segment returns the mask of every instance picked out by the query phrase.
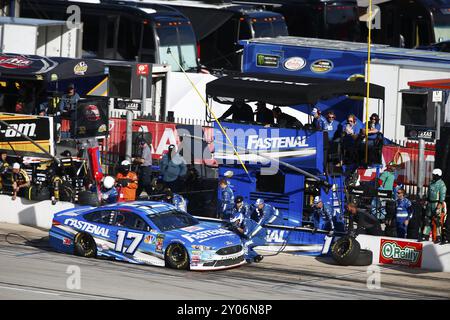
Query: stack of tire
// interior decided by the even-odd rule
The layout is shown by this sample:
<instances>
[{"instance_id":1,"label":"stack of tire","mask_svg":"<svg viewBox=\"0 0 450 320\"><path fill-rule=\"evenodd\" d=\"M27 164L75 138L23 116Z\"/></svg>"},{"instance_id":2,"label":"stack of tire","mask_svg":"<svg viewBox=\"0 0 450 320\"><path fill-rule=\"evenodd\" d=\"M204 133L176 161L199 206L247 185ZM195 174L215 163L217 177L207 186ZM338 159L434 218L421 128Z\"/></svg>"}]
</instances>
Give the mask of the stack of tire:
<instances>
[{"instance_id":1,"label":"stack of tire","mask_svg":"<svg viewBox=\"0 0 450 320\"><path fill-rule=\"evenodd\" d=\"M337 264L345 266L364 266L371 265L373 260L373 256L372 251L363 249L361 249L358 241L354 237L347 236L340 238L332 245L331 252L332 257Z\"/></svg>"}]
</instances>

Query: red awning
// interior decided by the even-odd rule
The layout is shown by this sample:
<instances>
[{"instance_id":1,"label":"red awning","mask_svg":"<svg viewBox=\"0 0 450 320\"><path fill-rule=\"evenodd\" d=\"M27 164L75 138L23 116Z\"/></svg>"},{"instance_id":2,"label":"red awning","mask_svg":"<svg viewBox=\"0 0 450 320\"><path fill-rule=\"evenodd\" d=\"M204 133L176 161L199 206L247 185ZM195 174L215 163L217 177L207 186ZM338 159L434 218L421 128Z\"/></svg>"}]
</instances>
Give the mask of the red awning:
<instances>
[{"instance_id":1,"label":"red awning","mask_svg":"<svg viewBox=\"0 0 450 320\"><path fill-rule=\"evenodd\" d=\"M438 80L434 80L414 81L408 82L409 87L419 87L437 89L445 89L450 90L450 79L436 79Z\"/></svg>"}]
</instances>

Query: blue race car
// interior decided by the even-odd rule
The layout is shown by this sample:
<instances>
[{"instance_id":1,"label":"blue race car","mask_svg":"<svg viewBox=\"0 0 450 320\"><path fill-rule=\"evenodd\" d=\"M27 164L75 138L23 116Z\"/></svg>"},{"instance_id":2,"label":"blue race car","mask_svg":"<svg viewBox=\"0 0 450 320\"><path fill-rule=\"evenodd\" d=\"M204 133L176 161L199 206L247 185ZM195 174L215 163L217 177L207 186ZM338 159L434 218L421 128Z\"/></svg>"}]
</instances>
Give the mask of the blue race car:
<instances>
[{"instance_id":1,"label":"blue race car","mask_svg":"<svg viewBox=\"0 0 450 320\"><path fill-rule=\"evenodd\" d=\"M52 226L49 233L49 240L52 247L59 251L86 257L105 257L133 263L166 266L177 269L204 270L215 270L235 267L245 263L244 250L240 237L234 233L213 223L199 221L188 213L179 210L171 204L151 201L137 201L125 203L107 205L99 207L83 206L63 211L54 215Z\"/></svg>"}]
</instances>

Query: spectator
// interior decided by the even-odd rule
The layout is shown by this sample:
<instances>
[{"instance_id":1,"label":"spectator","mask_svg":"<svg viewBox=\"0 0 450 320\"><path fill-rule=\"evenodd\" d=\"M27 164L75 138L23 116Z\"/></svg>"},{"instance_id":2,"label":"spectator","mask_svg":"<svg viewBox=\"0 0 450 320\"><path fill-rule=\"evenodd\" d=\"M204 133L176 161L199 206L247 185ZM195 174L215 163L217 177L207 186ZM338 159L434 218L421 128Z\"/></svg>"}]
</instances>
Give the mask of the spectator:
<instances>
[{"instance_id":1,"label":"spectator","mask_svg":"<svg viewBox=\"0 0 450 320\"><path fill-rule=\"evenodd\" d=\"M331 208L329 205L325 205L320 197L316 196L314 199L313 206L314 226L316 229L320 229L330 231L329 236L333 236L334 230L333 213ZM324 223L320 224L323 219Z\"/></svg>"},{"instance_id":2,"label":"spectator","mask_svg":"<svg viewBox=\"0 0 450 320\"><path fill-rule=\"evenodd\" d=\"M256 122L261 123L265 125L273 125L274 123L274 116L272 111L266 107L266 103L264 102L257 102L256 105L257 105L256 114Z\"/></svg>"},{"instance_id":3,"label":"spectator","mask_svg":"<svg viewBox=\"0 0 450 320\"><path fill-rule=\"evenodd\" d=\"M326 120L325 119L321 114L321 110L317 107L314 107L312 110L311 114L312 118L313 116L312 125L315 130L323 130L324 124Z\"/></svg>"},{"instance_id":4,"label":"spectator","mask_svg":"<svg viewBox=\"0 0 450 320\"><path fill-rule=\"evenodd\" d=\"M433 235L437 242L441 242L441 215L443 214L443 210L447 207L445 205L446 191L446 186L442 178L442 170L436 167L432 172L432 180L429 186L428 190L427 199L426 210L424 218L423 225L424 226L422 235L421 240L424 241L428 240L432 228L432 222L434 221L436 228L436 233Z\"/></svg>"},{"instance_id":5,"label":"spectator","mask_svg":"<svg viewBox=\"0 0 450 320\"><path fill-rule=\"evenodd\" d=\"M141 153L140 157L136 157L134 160L135 163L139 164L138 177L138 187L136 191L136 199L138 199L144 189L149 197L152 193L152 159L151 142L147 142L144 138L141 138L138 143Z\"/></svg>"},{"instance_id":6,"label":"spectator","mask_svg":"<svg viewBox=\"0 0 450 320\"><path fill-rule=\"evenodd\" d=\"M234 194L232 190L229 185L228 181L225 179L221 179L219 182L219 187L220 187L222 191L221 196L222 194L221 204L219 213L219 217L220 219L229 220L233 209L234 198Z\"/></svg>"},{"instance_id":7,"label":"spectator","mask_svg":"<svg viewBox=\"0 0 450 320\"><path fill-rule=\"evenodd\" d=\"M368 159L369 163L379 163L381 156L380 151L381 153L381 147L383 140L383 136L381 132L381 126L379 122L380 121L379 116L374 112L370 117L370 121L368 124L368 136L367 138L369 150L368 151ZM365 140L365 131L366 123L364 123L362 131L362 135L364 136L364 142Z\"/></svg>"},{"instance_id":8,"label":"spectator","mask_svg":"<svg viewBox=\"0 0 450 320\"><path fill-rule=\"evenodd\" d=\"M31 183L30 177L28 175L25 170L21 168L20 164L16 162L16 163L13 164L10 177L11 178L13 193L12 200L15 200L17 196L18 195L22 197L26 196L26 190L30 187Z\"/></svg>"},{"instance_id":9,"label":"spectator","mask_svg":"<svg viewBox=\"0 0 450 320\"><path fill-rule=\"evenodd\" d=\"M402 238L407 238L407 233L409 221L412 219L413 211L412 204L410 200L406 198L404 189L398 189L397 192L397 198L396 202L397 204L396 219L396 223L397 237Z\"/></svg>"},{"instance_id":10,"label":"spectator","mask_svg":"<svg viewBox=\"0 0 450 320\"><path fill-rule=\"evenodd\" d=\"M72 114L74 114L76 110L77 104L77 103L80 99L80 97L78 93L76 93L75 89L74 84L69 84L67 87L66 92L62 97L60 101L59 107L59 111L68 118L71 119L73 118Z\"/></svg>"},{"instance_id":11,"label":"spectator","mask_svg":"<svg viewBox=\"0 0 450 320\"><path fill-rule=\"evenodd\" d=\"M379 177L378 184L379 182L379 188L380 190L384 190L393 191L395 183L395 170L396 164L392 161L387 164L386 169Z\"/></svg>"},{"instance_id":12,"label":"spectator","mask_svg":"<svg viewBox=\"0 0 450 320\"><path fill-rule=\"evenodd\" d=\"M344 159L352 163L358 163L358 155L359 135L362 129L362 125L355 115L351 114L347 118L346 122L342 124L342 145L344 153Z\"/></svg>"},{"instance_id":13,"label":"spectator","mask_svg":"<svg viewBox=\"0 0 450 320\"><path fill-rule=\"evenodd\" d=\"M230 107L219 119L219 120L223 120L232 115L232 120L235 121L239 121L254 122L254 116L253 111L250 105L246 104L244 100L242 99L235 99L233 103Z\"/></svg>"},{"instance_id":14,"label":"spectator","mask_svg":"<svg viewBox=\"0 0 450 320\"><path fill-rule=\"evenodd\" d=\"M101 190L100 188L101 196L101 203L104 204L109 204L117 202L119 195L115 186L116 181L115 181L114 177L110 176L106 176L103 180Z\"/></svg>"},{"instance_id":15,"label":"spectator","mask_svg":"<svg viewBox=\"0 0 450 320\"><path fill-rule=\"evenodd\" d=\"M337 130L338 132L339 125L338 121L335 120L336 117L334 112L332 111L328 111L326 115L326 120L321 123L322 127L322 130L327 132L328 134L328 138L330 142L336 139L338 137L335 137Z\"/></svg>"},{"instance_id":16,"label":"spectator","mask_svg":"<svg viewBox=\"0 0 450 320\"><path fill-rule=\"evenodd\" d=\"M295 128L300 129L304 126L303 125L299 120L292 116L282 112L280 108L279 107L275 107L272 111L277 123L278 127L283 128Z\"/></svg>"},{"instance_id":17,"label":"spectator","mask_svg":"<svg viewBox=\"0 0 450 320\"><path fill-rule=\"evenodd\" d=\"M251 214L250 210L250 206L245 202L243 197L239 195L235 199L235 206L234 206L232 211L232 215L235 215L239 213L243 215L244 217L249 218L250 218Z\"/></svg>"},{"instance_id":18,"label":"spectator","mask_svg":"<svg viewBox=\"0 0 450 320\"><path fill-rule=\"evenodd\" d=\"M182 177L186 175L187 171L187 167L186 162L182 156L175 150L175 145L171 144L168 148L167 153L163 155L160 164L160 170L164 184L168 187L175 192L177 192L181 189L180 185Z\"/></svg>"},{"instance_id":19,"label":"spectator","mask_svg":"<svg viewBox=\"0 0 450 320\"><path fill-rule=\"evenodd\" d=\"M351 234L354 235L365 234L377 236L382 236L383 234L380 223L377 218L372 215L365 210L358 208L355 203L349 203L347 206L347 210L350 214L350 218L349 229ZM356 231L354 228L353 222L357 223Z\"/></svg>"},{"instance_id":20,"label":"spectator","mask_svg":"<svg viewBox=\"0 0 450 320\"><path fill-rule=\"evenodd\" d=\"M136 200L136 191L138 187L138 177L136 173L131 170L131 163L127 160L122 160L120 168L119 166L119 171L116 176L116 180L118 184L121 188L120 189L120 201L132 201Z\"/></svg>"},{"instance_id":21,"label":"spectator","mask_svg":"<svg viewBox=\"0 0 450 320\"><path fill-rule=\"evenodd\" d=\"M174 193L173 192L170 188L165 188L164 191L165 197L164 195L163 201L171 204L181 211L187 212L187 202L181 195Z\"/></svg>"}]
</instances>

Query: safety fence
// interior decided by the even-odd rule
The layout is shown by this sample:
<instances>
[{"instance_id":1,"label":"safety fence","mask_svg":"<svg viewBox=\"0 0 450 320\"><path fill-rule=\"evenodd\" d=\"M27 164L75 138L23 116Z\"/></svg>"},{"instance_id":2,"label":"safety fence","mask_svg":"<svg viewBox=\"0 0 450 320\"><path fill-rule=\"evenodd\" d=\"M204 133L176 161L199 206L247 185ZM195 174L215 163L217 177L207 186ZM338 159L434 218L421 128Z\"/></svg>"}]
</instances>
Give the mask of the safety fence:
<instances>
[{"instance_id":1,"label":"safety fence","mask_svg":"<svg viewBox=\"0 0 450 320\"><path fill-rule=\"evenodd\" d=\"M383 164L382 168L363 169L359 171L360 180L365 181L373 181L385 168L389 162L393 162L397 165L395 170L396 178L396 182L403 185L407 194L412 195L417 195L419 192L417 184L419 171L419 149L418 142L407 140L395 140L395 144L383 146L382 155ZM424 169L424 193L426 194L428 187L432 177L432 171L434 168L436 147L435 143L425 143L425 153L424 158L425 162Z\"/></svg>"}]
</instances>

